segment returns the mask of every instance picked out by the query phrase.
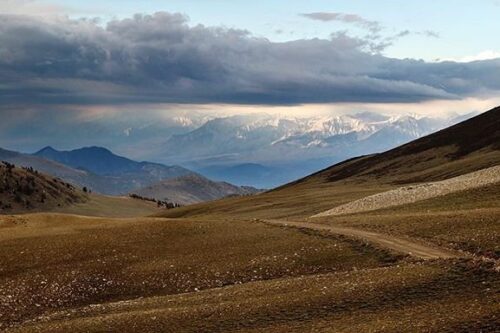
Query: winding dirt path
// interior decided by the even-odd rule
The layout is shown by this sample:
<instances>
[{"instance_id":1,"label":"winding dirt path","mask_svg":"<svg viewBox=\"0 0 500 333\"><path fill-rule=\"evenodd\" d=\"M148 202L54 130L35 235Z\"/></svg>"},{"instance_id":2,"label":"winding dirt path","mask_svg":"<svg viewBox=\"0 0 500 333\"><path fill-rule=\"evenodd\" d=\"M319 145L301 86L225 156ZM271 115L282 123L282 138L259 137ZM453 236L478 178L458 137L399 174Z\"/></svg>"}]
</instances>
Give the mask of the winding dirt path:
<instances>
[{"instance_id":1,"label":"winding dirt path","mask_svg":"<svg viewBox=\"0 0 500 333\"><path fill-rule=\"evenodd\" d=\"M260 220L263 222L268 224L288 227L301 228L326 231L336 234L362 239L394 251L407 254L420 259L445 259L463 257L464 255L448 250L430 246L425 244L418 243L410 240L363 230L348 228L305 222L296 222L277 220Z\"/></svg>"}]
</instances>

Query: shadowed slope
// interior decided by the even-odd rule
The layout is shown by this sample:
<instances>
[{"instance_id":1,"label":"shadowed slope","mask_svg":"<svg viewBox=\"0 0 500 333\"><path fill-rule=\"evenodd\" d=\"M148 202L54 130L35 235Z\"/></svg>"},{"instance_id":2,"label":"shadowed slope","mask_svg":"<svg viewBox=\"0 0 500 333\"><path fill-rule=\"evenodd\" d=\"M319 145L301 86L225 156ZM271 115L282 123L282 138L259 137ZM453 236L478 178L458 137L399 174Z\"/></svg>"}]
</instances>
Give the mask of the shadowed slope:
<instances>
[{"instance_id":1,"label":"shadowed slope","mask_svg":"<svg viewBox=\"0 0 500 333\"><path fill-rule=\"evenodd\" d=\"M87 200L87 196L82 192L76 189L72 185L61 180L44 175L31 168L19 168L7 162L2 162L0 165L0 214L8 214L32 211L48 210L58 206L60 207L65 206L79 202L83 202Z\"/></svg>"},{"instance_id":2,"label":"shadowed slope","mask_svg":"<svg viewBox=\"0 0 500 333\"><path fill-rule=\"evenodd\" d=\"M383 182L405 183L440 180L474 171L495 165L500 163L500 106L461 123L383 153L351 160L346 163L340 163L297 182L303 182L311 178L320 177L330 182L349 179L377 180Z\"/></svg>"}]
</instances>

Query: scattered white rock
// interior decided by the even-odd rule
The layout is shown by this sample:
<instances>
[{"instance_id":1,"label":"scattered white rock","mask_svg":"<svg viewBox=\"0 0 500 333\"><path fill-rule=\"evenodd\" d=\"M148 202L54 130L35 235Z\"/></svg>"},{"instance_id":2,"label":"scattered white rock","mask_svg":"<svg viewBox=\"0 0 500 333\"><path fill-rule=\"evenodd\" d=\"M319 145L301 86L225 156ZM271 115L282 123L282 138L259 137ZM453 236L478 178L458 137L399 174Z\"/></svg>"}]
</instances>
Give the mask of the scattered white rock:
<instances>
[{"instance_id":1,"label":"scattered white rock","mask_svg":"<svg viewBox=\"0 0 500 333\"><path fill-rule=\"evenodd\" d=\"M441 196L456 192L472 189L500 182L500 165L441 181L407 186L373 195L341 205L322 213L314 215L313 217L335 216L375 210L390 207L406 204Z\"/></svg>"}]
</instances>

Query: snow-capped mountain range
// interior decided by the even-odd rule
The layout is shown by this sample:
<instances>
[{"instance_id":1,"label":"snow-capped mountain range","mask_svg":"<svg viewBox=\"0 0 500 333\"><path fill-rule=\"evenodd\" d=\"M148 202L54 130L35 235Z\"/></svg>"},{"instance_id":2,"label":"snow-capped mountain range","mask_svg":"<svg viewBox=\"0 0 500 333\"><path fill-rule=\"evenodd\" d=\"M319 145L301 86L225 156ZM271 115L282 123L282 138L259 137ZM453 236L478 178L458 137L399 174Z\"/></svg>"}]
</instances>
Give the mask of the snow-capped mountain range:
<instances>
[{"instance_id":1,"label":"snow-capped mountain range","mask_svg":"<svg viewBox=\"0 0 500 333\"><path fill-rule=\"evenodd\" d=\"M242 115L212 119L195 129L186 133L171 136L162 148L163 156L182 161L219 160L246 162L274 162L289 160L338 156L339 157L349 157L358 154L372 153L390 148L433 132L451 125L462 119L457 117L445 118L434 118L415 115L387 116L365 112L352 115L301 118L283 117L272 115Z\"/></svg>"},{"instance_id":2,"label":"snow-capped mountain range","mask_svg":"<svg viewBox=\"0 0 500 333\"><path fill-rule=\"evenodd\" d=\"M288 182L348 158L384 151L452 125L475 115L475 113L460 116L432 117L412 114L392 116L369 112L363 112L349 115L298 117L258 114L218 117L207 120L200 126L194 128L189 121L185 120L186 132L172 135L163 144L159 145L155 155L160 156L163 162L181 164L197 171L213 179L227 181L240 185L250 185L262 188L269 188Z\"/></svg>"}]
</instances>

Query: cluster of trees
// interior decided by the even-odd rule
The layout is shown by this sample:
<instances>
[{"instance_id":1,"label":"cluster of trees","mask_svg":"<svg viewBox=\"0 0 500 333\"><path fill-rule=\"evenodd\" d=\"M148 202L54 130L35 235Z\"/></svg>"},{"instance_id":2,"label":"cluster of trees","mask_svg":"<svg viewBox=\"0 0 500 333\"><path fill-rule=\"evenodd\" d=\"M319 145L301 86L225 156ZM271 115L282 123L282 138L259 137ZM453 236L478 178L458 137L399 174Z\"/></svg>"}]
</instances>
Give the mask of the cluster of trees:
<instances>
[{"instance_id":1,"label":"cluster of trees","mask_svg":"<svg viewBox=\"0 0 500 333\"><path fill-rule=\"evenodd\" d=\"M33 169L33 167L22 167L23 170L27 171L27 172L32 174L37 175L39 174L37 170Z\"/></svg>"},{"instance_id":2,"label":"cluster of trees","mask_svg":"<svg viewBox=\"0 0 500 333\"><path fill-rule=\"evenodd\" d=\"M15 168L15 165L5 161L2 161L2 165L7 169L7 173L11 174L13 169Z\"/></svg>"},{"instance_id":3,"label":"cluster of trees","mask_svg":"<svg viewBox=\"0 0 500 333\"><path fill-rule=\"evenodd\" d=\"M35 177L28 173L35 173L33 169L24 168L28 172L27 176L19 175L15 177L13 171L15 168L14 164L6 162L2 162L1 168L4 169L3 175L3 179L0 180L0 194L4 194L17 204L21 204L27 208L31 208L32 204L30 200L22 198L25 196L29 196L38 191ZM4 210L8 210L12 209L12 203L0 201L0 209ZM43 192L40 200L44 201L46 198Z\"/></svg>"},{"instance_id":4,"label":"cluster of trees","mask_svg":"<svg viewBox=\"0 0 500 333\"><path fill-rule=\"evenodd\" d=\"M170 202L166 200L157 200L153 198L149 198L145 197L135 194L130 194L129 196L134 199L142 200L156 203L159 208L163 208L170 209L181 207L181 205L177 203Z\"/></svg>"},{"instance_id":5,"label":"cluster of trees","mask_svg":"<svg viewBox=\"0 0 500 333\"><path fill-rule=\"evenodd\" d=\"M0 168L2 178L0 178L0 194L3 194L3 199L0 203L0 210L8 210L12 209L14 203L29 209L34 207L35 202L45 203L47 199L47 195L43 187L36 183L40 177L39 172L31 167L21 167L26 172L14 172L16 166L13 164L8 162L2 161ZM73 185L60 181L69 189L73 189ZM54 178L52 185L56 185L58 180Z\"/></svg>"}]
</instances>

